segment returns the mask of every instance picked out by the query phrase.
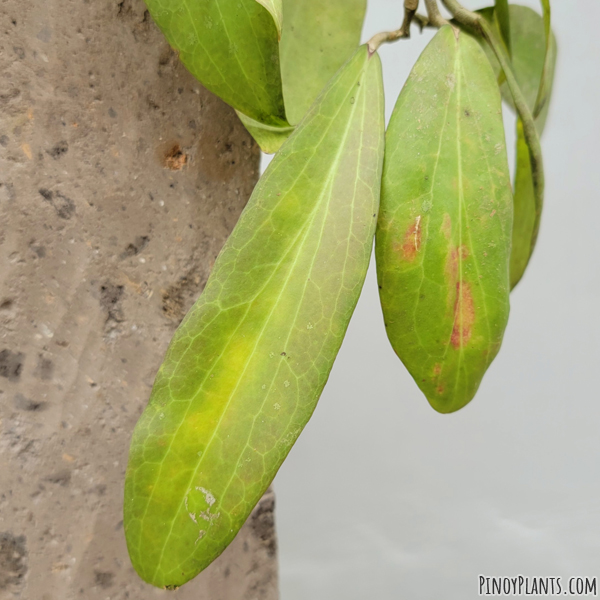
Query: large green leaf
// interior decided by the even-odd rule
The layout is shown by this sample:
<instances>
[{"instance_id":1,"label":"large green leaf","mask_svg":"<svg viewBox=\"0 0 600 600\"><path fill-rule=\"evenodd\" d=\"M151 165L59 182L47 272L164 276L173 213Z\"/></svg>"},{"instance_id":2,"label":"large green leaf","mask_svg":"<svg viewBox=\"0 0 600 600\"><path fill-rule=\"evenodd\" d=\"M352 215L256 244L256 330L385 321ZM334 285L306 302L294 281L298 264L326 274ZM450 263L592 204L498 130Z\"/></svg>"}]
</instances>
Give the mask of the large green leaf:
<instances>
[{"instance_id":1,"label":"large green leaf","mask_svg":"<svg viewBox=\"0 0 600 600\"><path fill-rule=\"evenodd\" d=\"M203 85L236 109L258 122L274 126L286 126L280 70L278 45L279 35L273 13L265 8L268 3L276 13L278 0L264 0L263 4L255 0L145 0L151 15L165 35L171 46L177 50L183 63Z\"/></svg>"},{"instance_id":2,"label":"large green leaf","mask_svg":"<svg viewBox=\"0 0 600 600\"><path fill-rule=\"evenodd\" d=\"M369 262L378 209L384 138L383 95L380 60L363 46L332 81L264 173L238 223L217 260L203 294L177 330L155 382L150 401L137 426L132 441L125 490L125 531L132 562L143 579L157 586L181 586L209 564L230 543L270 483L312 413L332 367L362 287Z\"/></svg>"},{"instance_id":3,"label":"large green leaf","mask_svg":"<svg viewBox=\"0 0 600 600\"><path fill-rule=\"evenodd\" d=\"M398 100L387 131L380 214L376 239L377 267L381 301L387 332L392 346L434 408L442 413L457 411L472 399L487 368L499 350L509 313L509 261L512 220L512 198L501 111L501 100L494 74L479 44L465 33L446 26L439 31L418 60Z\"/></svg>"},{"instance_id":4,"label":"large green leaf","mask_svg":"<svg viewBox=\"0 0 600 600\"><path fill-rule=\"evenodd\" d=\"M283 87L287 116L290 123L297 124L301 119L326 83L354 52L359 43L366 7L366 0L329 0L325 3L321 0L283 0L283 31L280 50Z\"/></svg>"}]
</instances>

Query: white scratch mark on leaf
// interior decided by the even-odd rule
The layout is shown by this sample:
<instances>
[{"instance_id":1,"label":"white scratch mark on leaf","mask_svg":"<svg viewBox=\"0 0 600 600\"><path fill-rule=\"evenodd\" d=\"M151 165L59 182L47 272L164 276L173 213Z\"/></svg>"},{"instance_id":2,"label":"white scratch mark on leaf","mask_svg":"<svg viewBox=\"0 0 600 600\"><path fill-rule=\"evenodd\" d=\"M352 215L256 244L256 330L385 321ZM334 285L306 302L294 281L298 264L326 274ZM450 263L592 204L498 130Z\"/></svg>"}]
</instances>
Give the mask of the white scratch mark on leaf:
<instances>
[{"instance_id":1,"label":"white scratch mark on leaf","mask_svg":"<svg viewBox=\"0 0 600 600\"><path fill-rule=\"evenodd\" d=\"M216 500L213 494L208 490L202 487L198 486L197 485L196 489L204 494L207 504L211 507L215 504Z\"/></svg>"}]
</instances>

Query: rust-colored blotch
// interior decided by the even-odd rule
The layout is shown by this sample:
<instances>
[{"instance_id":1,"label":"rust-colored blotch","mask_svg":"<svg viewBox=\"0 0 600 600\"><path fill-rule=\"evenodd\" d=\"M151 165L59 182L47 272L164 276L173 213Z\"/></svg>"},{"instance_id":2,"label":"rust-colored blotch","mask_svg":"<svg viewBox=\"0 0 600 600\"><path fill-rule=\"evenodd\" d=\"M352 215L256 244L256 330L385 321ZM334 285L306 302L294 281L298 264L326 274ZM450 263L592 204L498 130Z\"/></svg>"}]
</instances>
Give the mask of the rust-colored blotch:
<instances>
[{"instance_id":1,"label":"rust-colored blotch","mask_svg":"<svg viewBox=\"0 0 600 600\"><path fill-rule=\"evenodd\" d=\"M400 251L404 260L411 262L415 259L421 246L422 235L421 216L417 216L413 224L409 227L404 236L402 244L395 244L395 251Z\"/></svg>"},{"instance_id":2,"label":"rust-colored blotch","mask_svg":"<svg viewBox=\"0 0 600 600\"><path fill-rule=\"evenodd\" d=\"M464 347L470 339L472 334L472 328L475 321L475 309L470 283L459 281L456 286L457 292L454 311L454 324L451 339L452 345L456 348Z\"/></svg>"},{"instance_id":3,"label":"rust-colored blotch","mask_svg":"<svg viewBox=\"0 0 600 600\"><path fill-rule=\"evenodd\" d=\"M459 267L460 261L465 260L469 257L469 249L463 245L461 246L452 248L448 256L446 269L449 279L452 284L459 278Z\"/></svg>"}]
</instances>

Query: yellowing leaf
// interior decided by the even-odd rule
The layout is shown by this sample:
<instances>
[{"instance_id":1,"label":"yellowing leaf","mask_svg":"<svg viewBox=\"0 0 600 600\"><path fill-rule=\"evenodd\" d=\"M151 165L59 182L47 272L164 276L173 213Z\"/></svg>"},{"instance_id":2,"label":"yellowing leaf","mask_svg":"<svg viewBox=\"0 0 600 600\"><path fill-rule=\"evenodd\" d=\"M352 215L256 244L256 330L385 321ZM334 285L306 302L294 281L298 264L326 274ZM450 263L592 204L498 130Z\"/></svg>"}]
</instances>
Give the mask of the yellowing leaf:
<instances>
[{"instance_id":1,"label":"yellowing leaf","mask_svg":"<svg viewBox=\"0 0 600 600\"><path fill-rule=\"evenodd\" d=\"M331 82L269 166L217 260L203 294L177 330L155 382L150 401L136 428L132 442L125 489L125 532L132 563L143 579L159 587L182 585L207 566L230 543L270 483L312 413L328 377L360 293L369 263L378 208L383 151L383 91L379 58L362 46Z\"/></svg>"},{"instance_id":2,"label":"yellowing leaf","mask_svg":"<svg viewBox=\"0 0 600 600\"><path fill-rule=\"evenodd\" d=\"M392 346L434 408L443 413L457 411L473 398L487 369L500 347L509 312L509 259L511 243L512 201L501 111L501 100L493 70L476 40L447 25L440 30L418 60L398 100L387 131L380 216L376 238L377 271L386 330Z\"/></svg>"}]
</instances>

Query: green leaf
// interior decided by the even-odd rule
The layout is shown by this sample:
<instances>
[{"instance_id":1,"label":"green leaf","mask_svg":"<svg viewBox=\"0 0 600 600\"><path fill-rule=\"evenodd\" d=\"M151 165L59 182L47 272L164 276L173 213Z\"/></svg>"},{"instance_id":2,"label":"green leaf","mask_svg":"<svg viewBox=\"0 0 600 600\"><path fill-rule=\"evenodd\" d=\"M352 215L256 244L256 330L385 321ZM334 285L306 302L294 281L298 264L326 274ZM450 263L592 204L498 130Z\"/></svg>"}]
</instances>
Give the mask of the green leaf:
<instances>
[{"instance_id":1,"label":"green leaf","mask_svg":"<svg viewBox=\"0 0 600 600\"><path fill-rule=\"evenodd\" d=\"M268 486L311 415L326 382L361 291L370 258L378 208L384 139L383 94L380 60L363 46L330 83L298 128L279 151L258 184L235 229L220 254L202 295L177 330L154 384L151 399L134 432L125 486L125 532L133 565L144 580L157 586L178 586L188 581L215 559L232 540Z\"/></svg>"},{"instance_id":2,"label":"green leaf","mask_svg":"<svg viewBox=\"0 0 600 600\"><path fill-rule=\"evenodd\" d=\"M515 77L533 114L542 88L545 99L535 122L539 135L543 132L547 118L553 84L557 50L555 36L550 34L548 53L546 49L547 44L546 27L549 21L544 19L535 11L527 7L510 5L511 18L512 62ZM529 150L525 141L522 124L517 122L517 140L516 167L514 189L514 208L513 239L510 268L511 290L522 278L534 249L537 236L536 225L536 201ZM486 43L481 42L496 73L500 73L501 69L493 52ZM489 23L498 31L493 8L480 11ZM507 85L501 87L504 100L514 109L513 99ZM546 79L542 83L542 73Z\"/></svg>"},{"instance_id":3,"label":"green leaf","mask_svg":"<svg viewBox=\"0 0 600 600\"><path fill-rule=\"evenodd\" d=\"M366 7L366 0L329 0L325 3L321 0L283 0L283 32L280 46L283 87L287 115L290 123L295 125L299 122L319 93L333 75L355 51L359 43Z\"/></svg>"},{"instance_id":4,"label":"green leaf","mask_svg":"<svg viewBox=\"0 0 600 600\"><path fill-rule=\"evenodd\" d=\"M444 413L457 411L473 398L487 369L500 347L509 312L509 261L512 220L512 198L501 111L501 100L493 71L479 44L467 34L446 26L439 31L418 60L398 100L387 131L380 214L376 238L376 258L381 301L387 333L393 347L435 410Z\"/></svg>"},{"instance_id":5,"label":"green leaf","mask_svg":"<svg viewBox=\"0 0 600 600\"><path fill-rule=\"evenodd\" d=\"M556 42L553 35L546 37L546 23L541 16L530 8L511 5L511 34L513 49L512 63L515 75L529 107L533 113L541 93L545 99L536 120L536 126L540 135L545 127L553 84L556 59ZM516 167L514 189L514 212L513 239L510 268L511 289L515 287L523 276L533 251L537 235L536 228L536 203L529 149L525 141L522 124L517 122L517 133ZM496 73L500 71L498 63L489 46L484 45ZM514 108L511 94L506 85L502 85L503 98ZM488 21L493 22L493 13L481 11ZM547 38L550 43L546 52Z\"/></svg>"},{"instance_id":6,"label":"green leaf","mask_svg":"<svg viewBox=\"0 0 600 600\"><path fill-rule=\"evenodd\" d=\"M510 5L511 42L512 50L512 64L515 76L528 104L533 112L535 106L546 57L546 39L544 29L544 21L538 13L527 7L514 5ZM549 94L552 88L556 58L556 41L552 34L548 60L548 66L547 77ZM482 39L482 44L496 74L500 75L501 69L491 48ZM498 33L493 9L485 9L480 12ZM502 87L502 98L514 109L513 98L505 83ZM548 107L546 102L545 109L540 116L544 123Z\"/></svg>"},{"instance_id":7,"label":"green leaf","mask_svg":"<svg viewBox=\"0 0 600 600\"><path fill-rule=\"evenodd\" d=\"M510 278L511 290L515 287L522 277L529 262L533 249L533 232L536 220L535 197L529 149L524 134L521 120L517 119L516 167L514 189L514 217L512 239L512 245L510 265Z\"/></svg>"},{"instance_id":8,"label":"green leaf","mask_svg":"<svg viewBox=\"0 0 600 600\"><path fill-rule=\"evenodd\" d=\"M295 128L291 126L283 127L278 127L266 125L253 120L237 110L238 116L243 124L258 144L261 150L267 154L272 154L276 153L287 139L293 132Z\"/></svg>"},{"instance_id":9,"label":"green leaf","mask_svg":"<svg viewBox=\"0 0 600 600\"><path fill-rule=\"evenodd\" d=\"M280 69L278 45L279 34L272 13L256 0L146 0L146 4L152 17L163 32L171 46L179 52L180 59L189 70L203 85L237 110L257 121L271 126L287 126L285 115ZM278 1L265 0L265 4L272 4L274 11Z\"/></svg>"},{"instance_id":10,"label":"green leaf","mask_svg":"<svg viewBox=\"0 0 600 600\"><path fill-rule=\"evenodd\" d=\"M286 113L290 123L297 124L329 80L358 47L366 6L366 0L332 0L325 4L315 0L283 0L284 26L280 46L281 64ZM276 152L295 129L288 125L281 126L263 125L238 112L243 123L265 153L271 154Z\"/></svg>"},{"instance_id":11,"label":"green leaf","mask_svg":"<svg viewBox=\"0 0 600 600\"><path fill-rule=\"evenodd\" d=\"M537 111L536 126L540 136L544 129L549 109L556 61L556 42L552 33L548 39L546 32L546 24L539 14L527 7L511 7L513 28L514 49L513 62L516 77L533 114ZM527 267L534 249L537 237L536 224L536 202L530 155L524 136L522 124L518 119L517 131L516 167L514 189L514 209L513 242L510 273L511 289L515 287L522 278ZM507 90L503 90L507 98L513 99ZM547 39L550 44L547 51Z\"/></svg>"},{"instance_id":12,"label":"green leaf","mask_svg":"<svg viewBox=\"0 0 600 600\"><path fill-rule=\"evenodd\" d=\"M511 44L511 37L510 14L508 0L495 0L495 16L498 22L499 30L501 33L501 37L506 47L509 57L512 53Z\"/></svg>"}]
</instances>

